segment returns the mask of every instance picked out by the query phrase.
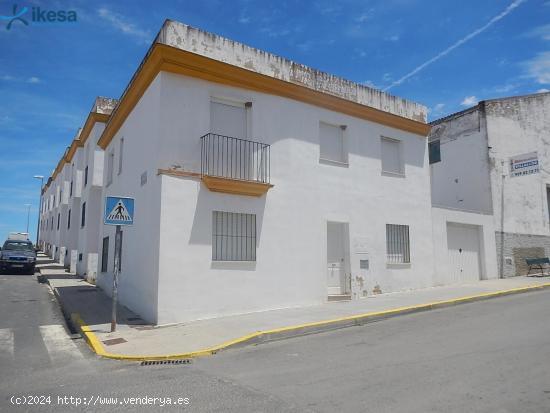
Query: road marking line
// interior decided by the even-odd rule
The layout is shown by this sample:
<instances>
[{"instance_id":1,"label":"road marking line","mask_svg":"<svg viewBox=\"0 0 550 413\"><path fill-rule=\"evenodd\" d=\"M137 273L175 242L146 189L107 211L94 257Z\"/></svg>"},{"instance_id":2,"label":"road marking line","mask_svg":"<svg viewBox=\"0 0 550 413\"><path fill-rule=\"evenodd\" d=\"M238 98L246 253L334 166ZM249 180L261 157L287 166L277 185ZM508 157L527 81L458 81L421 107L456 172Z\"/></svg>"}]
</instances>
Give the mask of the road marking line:
<instances>
[{"instance_id":1,"label":"road marking line","mask_svg":"<svg viewBox=\"0 0 550 413\"><path fill-rule=\"evenodd\" d=\"M13 357L14 351L14 334L12 330L10 329L0 329L0 354L6 353Z\"/></svg>"},{"instance_id":2,"label":"road marking line","mask_svg":"<svg viewBox=\"0 0 550 413\"><path fill-rule=\"evenodd\" d=\"M66 361L85 358L71 338L67 336L67 333L62 325L43 325L39 327L42 339L47 349L51 362L56 363L62 361Z\"/></svg>"}]
</instances>

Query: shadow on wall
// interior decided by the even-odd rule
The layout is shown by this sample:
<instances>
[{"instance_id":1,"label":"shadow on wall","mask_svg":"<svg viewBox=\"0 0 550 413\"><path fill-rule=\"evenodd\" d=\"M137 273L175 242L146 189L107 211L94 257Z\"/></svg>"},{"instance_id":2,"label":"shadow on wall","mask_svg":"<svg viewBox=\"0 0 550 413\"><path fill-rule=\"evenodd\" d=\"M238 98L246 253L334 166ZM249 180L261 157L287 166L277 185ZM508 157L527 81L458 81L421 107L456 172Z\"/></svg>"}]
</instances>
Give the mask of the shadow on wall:
<instances>
[{"instance_id":1,"label":"shadow on wall","mask_svg":"<svg viewBox=\"0 0 550 413\"><path fill-rule=\"evenodd\" d=\"M211 192L201 184L197 198L192 227L189 239L189 244L202 245L212 245L212 236L213 214L214 211L243 213L256 215L256 247L259 247L261 237L266 200L267 194L260 197L248 197L237 195L219 194ZM213 261L210 268L217 269L237 270L246 271L254 271L256 268L256 261L237 261L233 262L225 261Z\"/></svg>"}]
</instances>

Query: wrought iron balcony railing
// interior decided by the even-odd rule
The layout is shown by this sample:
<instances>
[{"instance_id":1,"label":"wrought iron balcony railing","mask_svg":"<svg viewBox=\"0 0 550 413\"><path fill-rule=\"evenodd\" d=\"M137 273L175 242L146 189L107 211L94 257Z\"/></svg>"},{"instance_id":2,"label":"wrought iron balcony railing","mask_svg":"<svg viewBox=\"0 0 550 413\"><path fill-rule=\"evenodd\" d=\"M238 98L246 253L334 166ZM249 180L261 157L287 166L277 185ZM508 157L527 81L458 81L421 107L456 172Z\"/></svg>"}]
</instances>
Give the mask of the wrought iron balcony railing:
<instances>
[{"instance_id":1,"label":"wrought iron balcony railing","mask_svg":"<svg viewBox=\"0 0 550 413\"><path fill-rule=\"evenodd\" d=\"M265 184L270 184L270 145L262 143L226 136L210 133L201 137L201 176L214 177Z\"/></svg>"}]
</instances>

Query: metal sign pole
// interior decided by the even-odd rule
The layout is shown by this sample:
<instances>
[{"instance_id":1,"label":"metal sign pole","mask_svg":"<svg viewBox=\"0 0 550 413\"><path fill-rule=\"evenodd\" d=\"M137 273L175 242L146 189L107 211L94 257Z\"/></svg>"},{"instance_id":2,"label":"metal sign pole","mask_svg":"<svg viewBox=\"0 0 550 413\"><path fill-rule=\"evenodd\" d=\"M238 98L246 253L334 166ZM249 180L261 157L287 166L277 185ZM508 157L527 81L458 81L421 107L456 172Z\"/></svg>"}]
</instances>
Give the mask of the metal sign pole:
<instances>
[{"instance_id":1,"label":"metal sign pole","mask_svg":"<svg viewBox=\"0 0 550 413\"><path fill-rule=\"evenodd\" d=\"M117 316L118 281L120 266L121 241L122 239L121 226L116 224L115 244L114 269L113 278L112 301L112 313L111 328L111 332L116 332Z\"/></svg>"}]
</instances>

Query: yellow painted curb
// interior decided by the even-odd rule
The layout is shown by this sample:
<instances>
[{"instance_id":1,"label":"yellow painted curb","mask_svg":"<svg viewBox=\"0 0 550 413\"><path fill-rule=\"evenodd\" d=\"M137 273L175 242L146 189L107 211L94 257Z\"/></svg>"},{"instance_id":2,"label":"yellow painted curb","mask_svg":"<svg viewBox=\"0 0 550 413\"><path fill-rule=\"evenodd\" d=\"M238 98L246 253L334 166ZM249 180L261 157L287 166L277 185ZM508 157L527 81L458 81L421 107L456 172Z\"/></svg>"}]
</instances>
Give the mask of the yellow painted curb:
<instances>
[{"instance_id":1,"label":"yellow painted curb","mask_svg":"<svg viewBox=\"0 0 550 413\"><path fill-rule=\"evenodd\" d=\"M192 352L186 353L159 355L125 355L106 352L100 341L89 326L84 322L78 313L71 313L71 319L74 325L78 328L93 351L99 356L112 359L132 361L162 360L171 359L194 358L212 355L221 350L265 336L323 326L333 326L337 328L339 324L346 322L354 322L358 324L366 323L370 320L390 317L400 314L426 310L474 301L506 295L536 290L550 287L550 282L511 289L462 297L454 299L438 301L422 304L391 309L377 312L373 312L314 322L268 330L258 331L223 343L216 346Z\"/></svg>"}]
</instances>

